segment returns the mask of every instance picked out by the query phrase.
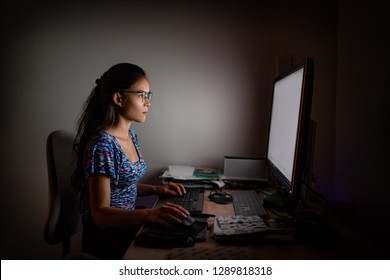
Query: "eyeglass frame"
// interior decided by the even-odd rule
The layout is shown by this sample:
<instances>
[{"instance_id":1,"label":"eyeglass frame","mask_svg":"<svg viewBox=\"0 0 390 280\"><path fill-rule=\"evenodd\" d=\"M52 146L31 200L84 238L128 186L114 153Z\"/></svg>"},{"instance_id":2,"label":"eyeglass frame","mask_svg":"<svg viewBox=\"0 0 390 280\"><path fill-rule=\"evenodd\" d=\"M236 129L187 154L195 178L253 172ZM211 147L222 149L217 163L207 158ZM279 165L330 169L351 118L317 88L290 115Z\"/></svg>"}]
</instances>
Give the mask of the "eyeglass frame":
<instances>
[{"instance_id":1,"label":"eyeglass frame","mask_svg":"<svg viewBox=\"0 0 390 280\"><path fill-rule=\"evenodd\" d=\"M133 93L142 94L142 100L144 104L150 103L154 92L150 91L147 92L142 90L137 91L123 90L122 90L117 91L121 94L128 93Z\"/></svg>"}]
</instances>

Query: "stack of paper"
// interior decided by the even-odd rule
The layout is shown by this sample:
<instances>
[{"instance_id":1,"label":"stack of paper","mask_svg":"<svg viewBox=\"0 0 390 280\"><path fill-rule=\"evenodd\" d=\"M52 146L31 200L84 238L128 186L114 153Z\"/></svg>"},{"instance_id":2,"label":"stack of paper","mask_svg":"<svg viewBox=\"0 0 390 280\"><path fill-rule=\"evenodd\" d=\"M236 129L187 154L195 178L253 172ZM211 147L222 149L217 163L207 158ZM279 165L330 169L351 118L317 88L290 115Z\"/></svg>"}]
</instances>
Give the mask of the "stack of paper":
<instances>
[{"instance_id":1,"label":"stack of paper","mask_svg":"<svg viewBox=\"0 0 390 280\"><path fill-rule=\"evenodd\" d=\"M167 180L171 179L180 180L198 180L219 181L223 174L220 170L212 168L196 168L191 166L181 165L170 165L168 169L162 174L161 178Z\"/></svg>"}]
</instances>

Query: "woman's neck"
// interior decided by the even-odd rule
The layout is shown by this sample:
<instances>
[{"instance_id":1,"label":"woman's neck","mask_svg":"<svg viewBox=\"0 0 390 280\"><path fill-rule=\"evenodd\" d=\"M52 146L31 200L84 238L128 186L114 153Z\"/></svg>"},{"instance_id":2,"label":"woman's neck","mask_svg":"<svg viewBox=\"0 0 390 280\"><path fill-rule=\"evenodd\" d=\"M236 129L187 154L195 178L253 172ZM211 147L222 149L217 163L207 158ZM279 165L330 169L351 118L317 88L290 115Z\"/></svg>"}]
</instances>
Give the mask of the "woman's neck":
<instances>
[{"instance_id":1,"label":"woman's neck","mask_svg":"<svg viewBox=\"0 0 390 280\"><path fill-rule=\"evenodd\" d=\"M118 138L123 138L121 139L129 138L129 131L131 126L131 122L127 122L119 120L117 123L107 129L107 131L111 133L113 135Z\"/></svg>"}]
</instances>

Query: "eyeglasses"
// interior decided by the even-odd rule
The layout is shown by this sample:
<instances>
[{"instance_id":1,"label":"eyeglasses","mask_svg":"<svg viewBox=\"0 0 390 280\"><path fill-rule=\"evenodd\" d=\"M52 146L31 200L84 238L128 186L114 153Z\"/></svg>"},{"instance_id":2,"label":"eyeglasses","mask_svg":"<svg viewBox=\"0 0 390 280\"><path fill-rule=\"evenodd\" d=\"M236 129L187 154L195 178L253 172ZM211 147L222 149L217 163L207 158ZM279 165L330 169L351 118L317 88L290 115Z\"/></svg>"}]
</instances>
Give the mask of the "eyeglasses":
<instances>
[{"instance_id":1,"label":"eyeglasses","mask_svg":"<svg viewBox=\"0 0 390 280\"><path fill-rule=\"evenodd\" d=\"M139 94L137 95L142 98L142 101L144 104L152 102L151 101L151 99L153 95L153 92L149 91L150 92L142 91L143 90L137 91L122 90L118 91L122 94L127 93Z\"/></svg>"}]
</instances>

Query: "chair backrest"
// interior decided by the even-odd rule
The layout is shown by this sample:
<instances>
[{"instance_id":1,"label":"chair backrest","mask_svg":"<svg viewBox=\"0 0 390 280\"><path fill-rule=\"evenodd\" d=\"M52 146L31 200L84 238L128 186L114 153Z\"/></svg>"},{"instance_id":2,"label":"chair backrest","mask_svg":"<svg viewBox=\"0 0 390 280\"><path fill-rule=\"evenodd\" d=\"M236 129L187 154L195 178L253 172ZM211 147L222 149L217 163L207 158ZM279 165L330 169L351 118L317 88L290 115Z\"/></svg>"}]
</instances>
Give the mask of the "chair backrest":
<instances>
[{"instance_id":1,"label":"chair backrest","mask_svg":"<svg viewBox=\"0 0 390 280\"><path fill-rule=\"evenodd\" d=\"M76 155L73 149L73 142L75 138L74 134L70 132L62 130L58 130L49 134L47 140L46 151L48 174L49 197L48 214L44 231L44 238L47 243L52 244L62 243L62 253L63 257L67 256L70 252L71 245L70 241L72 236L81 231L81 215L79 207L79 202L77 198L76 192L71 182L71 177L76 161Z\"/></svg>"}]
</instances>

